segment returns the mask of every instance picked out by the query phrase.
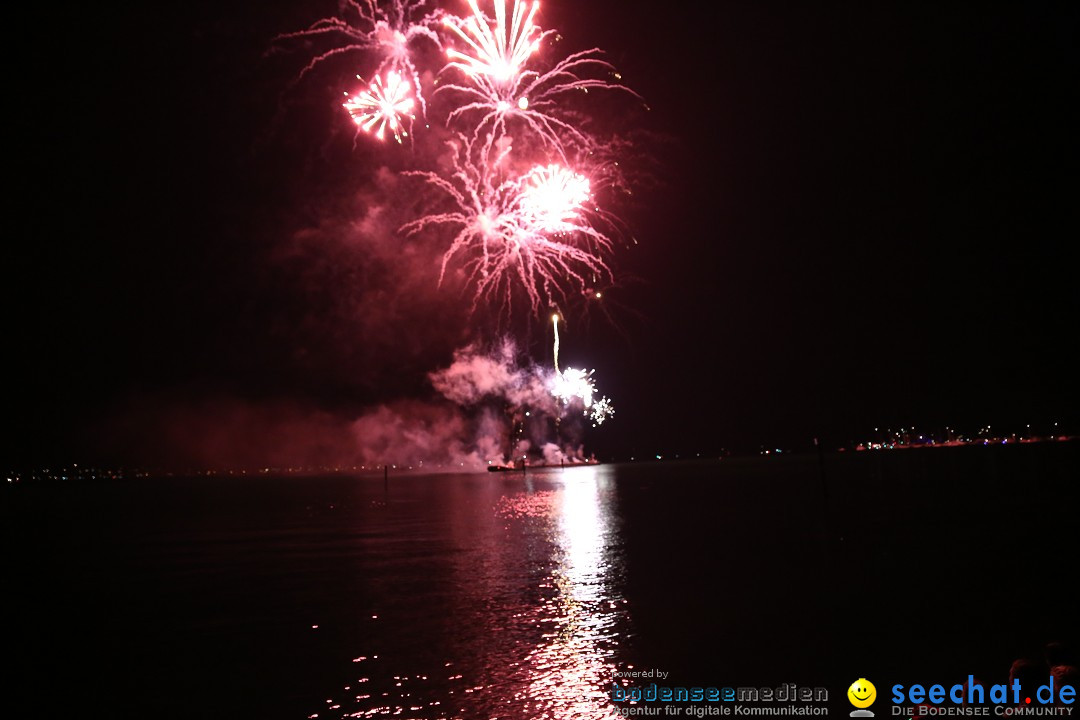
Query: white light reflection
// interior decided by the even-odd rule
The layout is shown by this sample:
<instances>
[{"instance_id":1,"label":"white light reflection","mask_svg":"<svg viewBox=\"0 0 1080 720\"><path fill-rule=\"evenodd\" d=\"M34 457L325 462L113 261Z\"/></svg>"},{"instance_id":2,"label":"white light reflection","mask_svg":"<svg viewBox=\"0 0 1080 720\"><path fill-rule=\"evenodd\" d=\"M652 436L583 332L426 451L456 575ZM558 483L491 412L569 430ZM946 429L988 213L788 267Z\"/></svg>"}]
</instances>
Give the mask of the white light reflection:
<instances>
[{"instance_id":1,"label":"white light reflection","mask_svg":"<svg viewBox=\"0 0 1080 720\"><path fill-rule=\"evenodd\" d=\"M552 578L560 593L546 609L556 611L545 619L552 626L527 660L531 675L527 693L534 718L601 718L614 716L607 694L615 668L613 658L618 642L616 624L625 616L625 602L613 590L614 551L610 513L606 501L612 484L602 467L580 467L566 470L562 475L562 489L552 507L557 530L556 539L561 556Z\"/></svg>"},{"instance_id":2,"label":"white light reflection","mask_svg":"<svg viewBox=\"0 0 1080 720\"><path fill-rule=\"evenodd\" d=\"M324 696L317 720L397 716L403 720L467 718L590 720L615 716L609 694L624 640L630 628L628 606L622 595L623 559L614 507L614 469L603 466L579 466L492 477L473 477L440 487L441 503L435 517L446 520L447 532L432 532L431 516L420 515L404 534L397 523L376 544L379 577L386 583L386 611L365 611L356 645L350 645L349 668L337 694ZM443 575L417 579L417 547L441 553ZM399 592L399 587L414 588L416 595ZM433 533L413 540L411 533Z\"/></svg>"},{"instance_id":3,"label":"white light reflection","mask_svg":"<svg viewBox=\"0 0 1080 720\"><path fill-rule=\"evenodd\" d=\"M570 583L574 598L581 602L597 602L605 593L606 588L607 564L606 553L609 531L609 516L606 507L601 507L601 490L608 490L609 482L606 477L601 477L594 465L570 469L561 496L559 523L561 539L560 544L564 554L563 570Z\"/></svg>"}]
</instances>

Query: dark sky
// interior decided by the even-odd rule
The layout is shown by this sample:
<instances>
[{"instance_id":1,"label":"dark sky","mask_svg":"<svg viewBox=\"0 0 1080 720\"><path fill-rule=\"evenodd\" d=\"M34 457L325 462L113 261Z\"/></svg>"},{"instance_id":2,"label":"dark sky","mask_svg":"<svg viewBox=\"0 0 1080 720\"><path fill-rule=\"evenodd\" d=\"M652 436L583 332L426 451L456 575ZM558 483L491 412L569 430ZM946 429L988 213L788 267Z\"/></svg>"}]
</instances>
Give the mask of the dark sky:
<instances>
[{"instance_id":1,"label":"dark sky","mask_svg":"<svg viewBox=\"0 0 1080 720\"><path fill-rule=\"evenodd\" d=\"M619 251L620 268L630 281L608 293L618 329L597 318L570 326L562 344L568 362L590 365L618 408L615 421L588 440L604 453L623 455L753 450L762 444L802 448L816 435L839 445L880 426L960 427L1076 424L1079 402L1076 269L1080 13L1074 3L970 4L716 2L663 13L663 3L551 0L542 6L540 24L559 28L570 48L602 47L652 109L631 120L647 137L654 181L623 214L639 244ZM21 23L7 51L9 146L5 283L6 418L15 423L1 459L14 465L71 460L128 462L120 428L198 397L347 414L376 402L428 393L424 376L472 333L459 317L460 296L432 289L395 302L393 321L372 321L393 258L343 262L334 228L343 227L382 160L359 142L335 106L349 67L317 72L289 90L303 53L265 55L274 36L334 13L335 3L228 1L136 6L50 5ZM153 449L130 447L130 457L153 461ZM540 359L547 341L534 340L531 350Z\"/></svg>"}]
</instances>

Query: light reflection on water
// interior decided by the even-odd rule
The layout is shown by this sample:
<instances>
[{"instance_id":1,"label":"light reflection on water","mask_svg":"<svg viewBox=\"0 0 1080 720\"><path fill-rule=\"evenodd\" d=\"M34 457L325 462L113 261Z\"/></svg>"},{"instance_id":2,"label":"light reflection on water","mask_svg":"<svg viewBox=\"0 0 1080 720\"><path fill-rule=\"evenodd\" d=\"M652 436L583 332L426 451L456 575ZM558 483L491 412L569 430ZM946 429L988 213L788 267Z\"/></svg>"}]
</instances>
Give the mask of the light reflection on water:
<instances>
[{"instance_id":1,"label":"light reflection on water","mask_svg":"<svg viewBox=\"0 0 1080 720\"><path fill-rule=\"evenodd\" d=\"M429 601L395 607L391 597L387 617L399 631L396 636L360 640L351 670L363 669L308 717L497 718L609 718L607 694L619 645L629 630L627 603L621 595L622 565L613 510L613 481L604 467L588 466L511 478L485 478L462 499L471 510L461 513L461 501L446 509L457 552L450 553L451 579L446 587L430 587ZM419 627L430 642L409 635ZM377 657L379 644L387 647L382 658ZM445 622L432 621L431 615L441 616Z\"/></svg>"},{"instance_id":2,"label":"light reflection on water","mask_svg":"<svg viewBox=\"0 0 1080 720\"><path fill-rule=\"evenodd\" d=\"M557 520L557 540L560 553L559 564L552 574L559 593L556 600L541 612L549 613L555 626L529 655L533 677L526 691L526 709L531 717L588 718L607 716L605 685L610 682L614 668L612 657L618 644L616 622L625 616L625 601L616 592L611 575L616 564L613 548L610 511L605 502L605 492L610 490L610 482L593 467L577 468L567 479L552 503Z\"/></svg>"},{"instance_id":3,"label":"light reflection on water","mask_svg":"<svg viewBox=\"0 0 1080 720\"><path fill-rule=\"evenodd\" d=\"M809 687L845 679L855 656L883 676L930 662L940 674L985 662L1007 644L1017 648L1033 640L1030 617L1046 618L1044 637L1067 637L1070 616L1046 616L1062 592L1057 584L1025 585L989 600L978 584L950 584L948 595L915 608L893 589L896 573L945 580L983 558L1025 557L1032 577L1054 577L1072 545L1079 443L1053 447L1018 446L1000 451L851 454L827 458L829 500L822 497L823 468L815 455L695 463L648 463L494 475L355 477L164 478L82 484L20 484L3 500L12 549L13 654L33 677L9 685L35 709L27 718L67 707L90 707L116 718L174 720L300 720L305 717L506 718L602 716L612 671L645 662L683 683L795 681ZM933 636L962 653L897 652L893 638ZM869 613L893 623L848 637L850 616ZM715 593L717 571L732 579L722 596ZM983 608L981 625L970 609Z\"/></svg>"}]
</instances>

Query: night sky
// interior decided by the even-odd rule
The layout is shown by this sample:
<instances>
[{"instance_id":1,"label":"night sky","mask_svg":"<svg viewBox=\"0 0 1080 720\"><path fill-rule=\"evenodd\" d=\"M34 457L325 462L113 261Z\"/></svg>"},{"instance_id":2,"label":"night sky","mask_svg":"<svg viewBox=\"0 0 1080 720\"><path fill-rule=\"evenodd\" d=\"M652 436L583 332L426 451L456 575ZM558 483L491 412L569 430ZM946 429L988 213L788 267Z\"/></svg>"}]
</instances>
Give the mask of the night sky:
<instances>
[{"instance_id":1,"label":"night sky","mask_svg":"<svg viewBox=\"0 0 1080 720\"><path fill-rule=\"evenodd\" d=\"M616 253L623 284L605 293L614 325L597 312L572 322L562 338L565 362L594 367L601 389L616 400L616 418L586 440L602 456L755 451L762 445L803 449L817 436L836 446L870 435L874 427L1076 426L1080 397L1076 273L1080 12L1075 3L969 4L716 2L707 5L547 0L538 16L541 27L559 27L568 50L601 47L651 109L627 115L651 178L620 213L638 242ZM171 417L194 434L245 413L350 417L379 402L432 395L425 377L478 332L457 290L403 286L396 267L417 261L406 249L374 258L334 238L352 220L385 157L361 138L354 150L352 126L337 104L355 68L335 63L291 86L304 52L267 53L274 37L335 13L334 2L227 1L135 6L39 4L8 44L8 202L4 273L7 438L1 462L14 466L59 462L178 464L190 461L175 435L157 441L132 432ZM535 330L528 349L541 362L551 349Z\"/></svg>"}]
</instances>

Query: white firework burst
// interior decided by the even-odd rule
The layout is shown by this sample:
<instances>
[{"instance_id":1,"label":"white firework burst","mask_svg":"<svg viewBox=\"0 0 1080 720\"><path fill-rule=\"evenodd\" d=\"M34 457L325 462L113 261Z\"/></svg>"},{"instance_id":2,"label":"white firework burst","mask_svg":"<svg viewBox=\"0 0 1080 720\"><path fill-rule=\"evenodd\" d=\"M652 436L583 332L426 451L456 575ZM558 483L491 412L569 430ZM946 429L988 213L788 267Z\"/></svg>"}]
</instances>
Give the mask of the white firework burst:
<instances>
[{"instance_id":1,"label":"white firework burst","mask_svg":"<svg viewBox=\"0 0 1080 720\"><path fill-rule=\"evenodd\" d=\"M414 117L412 113L414 101L410 94L410 85L396 71L387 74L385 85L377 75L368 89L348 99L343 105L361 131L372 134L379 139L384 139L386 130L390 131L399 144L408 134L405 124L406 119L410 126Z\"/></svg>"}]
</instances>

